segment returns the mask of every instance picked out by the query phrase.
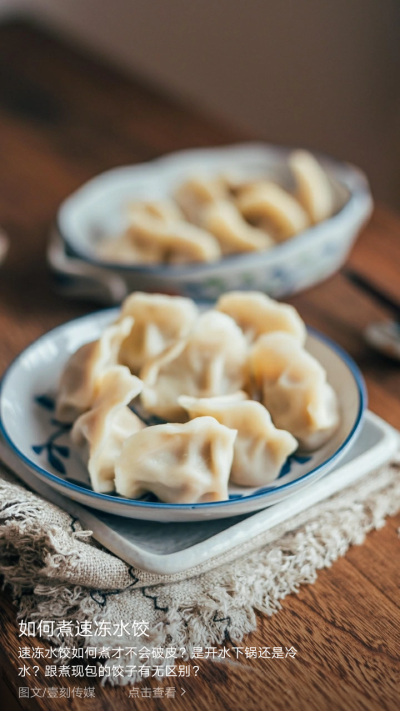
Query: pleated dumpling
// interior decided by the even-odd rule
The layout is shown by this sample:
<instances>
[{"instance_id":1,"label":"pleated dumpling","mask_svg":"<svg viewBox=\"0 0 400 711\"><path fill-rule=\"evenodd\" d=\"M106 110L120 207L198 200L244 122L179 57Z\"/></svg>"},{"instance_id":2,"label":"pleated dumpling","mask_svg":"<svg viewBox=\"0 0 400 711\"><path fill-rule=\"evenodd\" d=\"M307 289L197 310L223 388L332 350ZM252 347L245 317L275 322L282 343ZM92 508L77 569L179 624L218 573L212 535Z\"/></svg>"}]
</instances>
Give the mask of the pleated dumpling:
<instances>
[{"instance_id":1,"label":"pleated dumpling","mask_svg":"<svg viewBox=\"0 0 400 711\"><path fill-rule=\"evenodd\" d=\"M176 221L183 220L183 216L177 205L171 200L139 200L130 202L127 207L128 226L122 234L102 240L98 245L97 250L100 257L109 261L136 264L152 264L162 262L164 257L164 247L162 243L155 240L141 239L135 230L128 224L138 219L150 217L161 225Z\"/></svg>"},{"instance_id":2,"label":"pleated dumpling","mask_svg":"<svg viewBox=\"0 0 400 711\"><path fill-rule=\"evenodd\" d=\"M275 331L283 331L292 334L303 345L306 338L306 327L296 309L291 305L277 302L263 293L254 291L249 292L239 291L227 293L220 297L216 305L216 309L231 316L243 331L250 342L254 340L263 334Z\"/></svg>"},{"instance_id":3,"label":"pleated dumpling","mask_svg":"<svg viewBox=\"0 0 400 711\"><path fill-rule=\"evenodd\" d=\"M178 206L178 205L171 200L165 199L159 200L146 200L148 201L140 200L130 202L128 206L128 214L130 217L138 214L145 214L159 219L165 222L177 221L183 219L183 215Z\"/></svg>"},{"instance_id":4,"label":"pleated dumpling","mask_svg":"<svg viewBox=\"0 0 400 711\"><path fill-rule=\"evenodd\" d=\"M225 199L228 195L228 189L226 183L223 179L216 177L193 176L183 183L179 187L175 194L175 199L180 208L187 219L194 224L200 224L202 219L202 215L204 208L221 200Z\"/></svg>"},{"instance_id":5,"label":"pleated dumpling","mask_svg":"<svg viewBox=\"0 0 400 711\"><path fill-rule=\"evenodd\" d=\"M240 392L236 400L234 395L223 398L218 397L199 399L187 396L180 396L179 402L189 414L190 418L205 416L212 416L222 424L238 432L234 447L234 454L230 478L231 482L244 486L261 486L266 485L276 479L289 455L297 449L298 444L295 438L287 431L276 429L267 410L261 403L245 399Z\"/></svg>"},{"instance_id":6,"label":"pleated dumpling","mask_svg":"<svg viewBox=\"0 0 400 711\"><path fill-rule=\"evenodd\" d=\"M131 214L128 234L134 248L138 250L154 251L157 256L158 261L175 265L185 264L193 262L211 262L220 258L221 252L218 241L208 232L200 227L181 220L170 220L166 221L148 214L139 212Z\"/></svg>"},{"instance_id":7,"label":"pleated dumpling","mask_svg":"<svg viewBox=\"0 0 400 711\"><path fill-rule=\"evenodd\" d=\"M115 485L117 493L130 498L137 498L148 492L152 492L162 501L169 503L199 503L223 500L228 498L228 482L233 456L233 451L236 432L220 424L213 417L202 417L184 424L173 424L157 425L144 429L125 440L115 468Z\"/></svg>"},{"instance_id":8,"label":"pleated dumpling","mask_svg":"<svg viewBox=\"0 0 400 711\"><path fill-rule=\"evenodd\" d=\"M307 212L312 223L317 223L331 216L334 208L334 198L332 188L327 175L321 166L310 152L303 150L297 150L292 153L289 158L289 165L294 174L297 185L297 197Z\"/></svg>"},{"instance_id":9,"label":"pleated dumpling","mask_svg":"<svg viewBox=\"0 0 400 711\"><path fill-rule=\"evenodd\" d=\"M199 317L188 337L173 345L141 370L139 374L145 385L141 396L144 407L150 412L168 421L185 421L185 410L178 404L178 397L182 394L204 397L229 394L241 389L245 383L246 373L247 343L242 331L230 317L217 311L210 310Z\"/></svg>"},{"instance_id":10,"label":"pleated dumpling","mask_svg":"<svg viewBox=\"0 0 400 711\"><path fill-rule=\"evenodd\" d=\"M114 490L114 472L116 459L120 454L123 442L131 435L144 427L142 421L128 408L128 404L139 394L142 388L142 382L125 367L117 365L108 369L101 382L97 396L91 409L79 417L75 422L71 432L71 439L81 450L82 455L88 467L93 490L102 493L106 493Z\"/></svg>"},{"instance_id":11,"label":"pleated dumpling","mask_svg":"<svg viewBox=\"0 0 400 711\"><path fill-rule=\"evenodd\" d=\"M309 225L309 218L305 210L298 200L277 184L266 181L261 181L242 190L237 199L237 206L245 218L257 221L262 224L270 224L274 229L274 236L279 241L283 241L303 230Z\"/></svg>"},{"instance_id":12,"label":"pleated dumpling","mask_svg":"<svg viewBox=\"0 0 400 711\"><path fill-rule=\"evenodd\" d=\"M121 318L129 316L135 320L129 335L122 344L119 357L121 363L128 366L133 373L137 373L144 364L158 355L177 340L183 338L188 334L198 315L198 310L194 302L190 299L182 297L159 294L149 294L141 292L135 292L126 298L122 305Z\"/></svg>"},{"instance_id":13,"label":"pleated dumpling","mask_svg":"<svg viewBox=\"0 0 400 711\"><path fill-rule=\"evenodd\" d=\"M56 416L59 421L72 422L81 414L90 408L97 394L100 381L108 367L117 364L121 345L131 331L133 324L133 318L127 315L117 323L106 327L98 340L83 345L69 358L61 376L58 391L56 405Z\"/></svg>"},{"instance_id":14,"label":"pleated dumpling","mask_svg":"<svg viewBox=\"0 0 400 711\"><path fill-rule=\"evenodd\" d=\"M273 246L274 242L271 236L265 231L252 226L244 220L241 214L233 203L226 200L220 200L211 204L205 208L201 216L201 223L203 227L215 236L220 244L221 248L223 254L266 250Z\"/></svg>"},{"instance_id":15,"label":"pleated dumpling","mask_svg":"<svg viewBox=\"0 0 400 711\"><path fill-rule=\"evenodd\" d=\"M122 234L102 240L98 245L96 250L99 257L104 260L114 263L135 264L158 264L162 259L162 251L155 248L155 246L144 241L140 242L133 240L129 228L122 233Z\"/></svg>"},{"instance_id":16,"label":"pleated dumpling","mask_svg":"<svg viewBox=\"0 0 400 711\"><path fill-rule=\"evenodd\" d=\"M276 332L261 336L251 348L249 359L250 373L256 387L261 394L263 404L269 411L276 427L289 431L298 441L301 449L312 450L318 448L328 441L336 429L339 423L338 403L336 393L327 381L326 372L320 363L302 347L296 338L289 334L281 332Z\"/></svg>"}]
</instances>

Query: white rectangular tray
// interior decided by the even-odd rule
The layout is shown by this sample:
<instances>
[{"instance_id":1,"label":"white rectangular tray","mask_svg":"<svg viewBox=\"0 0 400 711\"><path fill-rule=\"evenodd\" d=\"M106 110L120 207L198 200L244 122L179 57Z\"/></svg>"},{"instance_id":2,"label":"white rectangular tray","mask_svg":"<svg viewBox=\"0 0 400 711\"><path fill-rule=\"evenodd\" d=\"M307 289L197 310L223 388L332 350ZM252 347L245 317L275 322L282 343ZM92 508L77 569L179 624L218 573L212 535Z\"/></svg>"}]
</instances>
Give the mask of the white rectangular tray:
<instances>
[{"instance_id":1,"label":"white rectangular tray","mask_svg":"<svg viewBox=\"0 0 400 711\"><path fill-rule=\"evenodd\" d=\"M37 493L62 508L80 521L83 527L93 531L93 537L105 547L132 566L142 570L161 575L180 573L229 551L334 494L389 461L399 446L399 435L392 427L371 412L367 411L362 429L356 441L337 467L321 479L283 501L259 512L225 519L188 523L162 523L124 518L88 508L76 503L57 493L31 473L0 438L0 459Z\"/></svg>"}]
</instances>

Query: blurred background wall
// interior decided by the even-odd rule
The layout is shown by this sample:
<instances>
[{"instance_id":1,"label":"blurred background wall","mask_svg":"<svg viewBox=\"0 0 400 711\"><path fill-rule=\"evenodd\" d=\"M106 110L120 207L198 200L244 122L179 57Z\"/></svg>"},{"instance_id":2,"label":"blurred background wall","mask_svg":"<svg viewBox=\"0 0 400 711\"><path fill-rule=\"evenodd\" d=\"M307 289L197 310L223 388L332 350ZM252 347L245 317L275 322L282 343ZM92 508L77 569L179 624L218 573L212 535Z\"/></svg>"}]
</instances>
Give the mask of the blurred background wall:
<instances>
[{"instance_id":1,"label":"blurred background wall","mask_svg":"<svg viewBox=\"0 0 400 711\"><path fill-rule=\"evenodd\" d=\"M0 0L2 14L18 11L38 18L135 73L140 74L213 115L255 137L271 141L315 147L359 164L368 172L376 196L400 208L400 0Z\"/></svg>"}]
</instances>

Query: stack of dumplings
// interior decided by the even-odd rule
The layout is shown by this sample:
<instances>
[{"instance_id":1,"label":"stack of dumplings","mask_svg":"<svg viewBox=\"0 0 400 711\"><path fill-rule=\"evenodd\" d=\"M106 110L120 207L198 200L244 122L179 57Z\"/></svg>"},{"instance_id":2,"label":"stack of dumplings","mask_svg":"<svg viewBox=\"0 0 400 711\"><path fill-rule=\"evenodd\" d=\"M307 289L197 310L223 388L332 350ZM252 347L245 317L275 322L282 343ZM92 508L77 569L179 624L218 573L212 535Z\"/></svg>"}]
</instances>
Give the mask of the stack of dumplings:
<instances>
[{"instance_id":1,"label":"stack of dumplings","mask_svg":"<svg viewBox=\"0 0 400 711\"><path fill-rule=\"evenodd\" d=\"M332 437L340 422L336 393L328 382L324 368L305 348L306 327L293 306L279 303L260 292L230 292L221 297L213 309L200 313L194 302L187 298L135 292L123 302L118 320L105 328L97 340L82 346L69 357L60 379L56 405L56 416L62 422L73 422L71 438L87 467L93 490L102 493L116 492L124 497L137 498L152 492L161 501L171 503L199 503L227 500L229 482L242 487L261 487L274 482L287 460L298 448L309 451L320 447ZM188 201L186 209L195 210L193 202Z\"/></svg>"},{"instance_id":2,"label":"stack of dumplings","mask_svg":"<svg viewBox=\"0 0 400 711\"><path fill-rule=\"evenodd\" d=\"M289 156L288 167L296 187L293 194L268 178L239 181L228 175L222 176L194 175L180 185L171 198L156 200L139 200L128 205L126 211L126 228L122 234L105 238L97 247L99 257L108 261L146 265L163 264L178 265L216 261L226 255L269 250L279 243L287 240L309 227L330 217L335 209L332 186L326 173L311 153L298 149Z\"/></svg>"}]
</instances>

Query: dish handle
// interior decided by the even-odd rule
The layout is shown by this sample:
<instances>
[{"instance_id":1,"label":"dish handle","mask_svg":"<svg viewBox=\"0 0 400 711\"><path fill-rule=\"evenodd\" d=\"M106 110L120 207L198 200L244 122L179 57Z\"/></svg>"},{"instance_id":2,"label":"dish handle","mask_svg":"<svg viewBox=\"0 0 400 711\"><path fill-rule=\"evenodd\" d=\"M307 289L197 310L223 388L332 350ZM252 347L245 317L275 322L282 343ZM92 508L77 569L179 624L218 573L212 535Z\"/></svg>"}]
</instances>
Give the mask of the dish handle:
<instances>
[{"instance_id":1,"label":"dish handle","mask_svg":"<svg viewBox=\"0 0 400 711\"><path fill-rule=\"evenodd\" d=\"M47 252L47 260L53 272L57 275L70 277L68 288L69 295L84 296L95 298L103 303L107 301L110 305L120 304L129 292L124 280L115 273L84 262L77 258L67 256L62 240L55 226L51 231Z\"/></svg>"}]
</instances>

